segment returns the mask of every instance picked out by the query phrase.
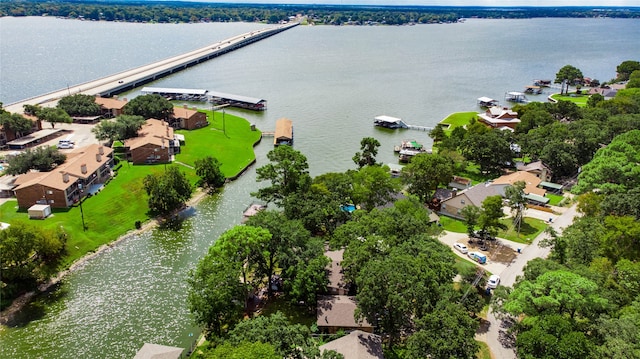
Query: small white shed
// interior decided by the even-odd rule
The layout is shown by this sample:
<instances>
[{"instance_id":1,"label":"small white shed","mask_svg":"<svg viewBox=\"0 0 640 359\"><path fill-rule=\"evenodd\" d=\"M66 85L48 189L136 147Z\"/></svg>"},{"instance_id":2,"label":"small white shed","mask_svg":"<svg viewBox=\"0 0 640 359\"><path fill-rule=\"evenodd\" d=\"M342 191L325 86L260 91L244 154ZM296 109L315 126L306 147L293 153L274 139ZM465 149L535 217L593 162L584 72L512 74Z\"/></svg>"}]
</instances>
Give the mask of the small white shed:
<instances>
[{"instance_id":1,"label":"small white shed","mask_svg":"<svg viewBox=\"0 0 640 359\"><path fill-rule=\"evenodd\" d=\"M28 214L30 219L44 219L51 215L51 209L50 205L36 204L35 204L28 209Z\"/></svg>"}]
</instances>

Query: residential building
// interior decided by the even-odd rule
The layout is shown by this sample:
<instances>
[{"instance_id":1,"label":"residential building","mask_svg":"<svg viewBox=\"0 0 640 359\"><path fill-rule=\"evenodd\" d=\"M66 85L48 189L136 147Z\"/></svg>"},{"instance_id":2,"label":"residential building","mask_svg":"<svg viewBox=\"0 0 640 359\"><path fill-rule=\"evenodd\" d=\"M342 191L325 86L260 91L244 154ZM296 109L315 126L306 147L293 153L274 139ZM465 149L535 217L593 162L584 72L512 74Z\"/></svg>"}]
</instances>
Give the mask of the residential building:
<instances>
[{"instance_id":1,"label":"residential building","mask_svg":"<svg viewBox=\"0 0 640 359\"><path fill-rule=\"evenodd\" d=\"M369 333L359 330L355 330L347 335L327 343L319 347L321 353L325 351L333 350L343 355L344 359L384 359L381 336L375 334Z\"/></svg>"},{"instance_id":2,"label":"residential building","mask_svg":"<svg viewBox=\"0 0 640 359\"><path fill-rule=\"evenodd\" d=\"M360 322L356 321L354 314L357 306L355 297L343 295L334 295L330 296L318 296L317 305L317 326L321 331L332 334L342 330L350 331L351 330L361 330L369 333L373 332L373 326L364 319Z\"/></svg>"},{"instance_id":3,"label":"residential building","mask_svg":"<svg viewBox=\"0 0 640 359\"><path fill-rule=\"evenodd\" d=\"M466 190L457 193L452 197L441 202L440 207L441 205L440 213L457 218L464 218L461 214L461 209L469 205L473 205L478 207L482 207L482 202L488 197L497 195L504 196L504 188L501 186L491 186L490 182L478 184Z\"/></svg>"},{"instance_id":4,"label":"residential building","mask_svg":"<svg viewBox=\"0 0 640 359\"><path fill-rule=\"evenodd\" d=\"M127 99L119 100L117 96L110 98L105 98L97 96L95 102L100 105L102 112L102 118L113 118L119 116L123 114L123 108L127 103Z\"/></svg>"},{"instance_id":5,"label":"residential building","mask_svg":"<svg viewBox=\"0 0 640 359\"><path fill-rule=\"evenodd\" d=\"M42 122L35 116L22 114L24 118L31 120L32 124L32 128L28 131L24 133L16 133L10 129L0 125L0 150L7 149L8 147L8 143L19 138L30 134L37 131L42 130Z\"/></svg>"},{"instance_id":6,"label":"residential building","mask_svg":"<svg viewBox=\"0 0 640 359\"><path fill-rule=\"evenodd\" d=\"M518 118L517 112L512 111L506 107L494 106L489 108L483 113L479 113L478 116L479 120L487 126L493 128L504 130L514 131L517 124L521 122Z\"/></svg>"},{"instance_id":7,"label":"residential building","mask_svg":"<svg viewBox=\"0 0 640 359\"><path fill-rule=\"evenodd\" d=\"M327 266L327 270L328 274L329 284L327 287L329 294L336 295L344 295L348 294L348 288L345 282L344 277L343 269L341 263L343 260L344 248L339 250L333 250L335 251L328 250L324 253L331 261Z\"/></svg>"},{"instance_id":8,"label":"residential building","mask_svg":"<svg viewBox=\"0 0 640 359\"><path fill-rule=\"evenodd\" d=\"M174 139L174 129L168 125L165 121L154 119L148 119L138 132L138 137L136 137L125 140L124 144L127 160L135 164L171 163L174 154L179 153L180 146L179 141Z\"/></svg>"},{"instance_id":9,"label":"residential building","mask_svg":"<svg viewBox=\"0 0 640 359\"><path fill-rule=\"evenodd\" d=\"M542 181L550 181L552 177L552 173L550 169L540 161L536 161L526 164L520 163L516 164L516 169L519 171L523 171L528 172L533 174L537 177Z\"/></svg>"},{"instance_id":10,"label":"residential building","mask_svg":"<svg viewBox=\"0 0 640 359\"><path fill-rule=\"evenodd\" d=\"M182 107L174 107L173 112L173 118L171 121L170 126L175 128L191 130L203 127L208 125L207 117L205 113L197 111L196 107L190 109L185 105Z\"/></svg>"},{"instance_id":11,"label":"residential building","mask_svg":"<svg viewBox=\"0 0 640 359\"><path fill-rule=\"evenodd\" d=\"M111 168L113 164L112 155L113 149L97 144L93 144L76 150L67 154L67 160L50 172L29 172L19 176L14 183L14 192L20 208L28 208L35 204L47 204L54 208L68 208L85 196L96 191L112 174Z\"/></svg>"}]
</instances>

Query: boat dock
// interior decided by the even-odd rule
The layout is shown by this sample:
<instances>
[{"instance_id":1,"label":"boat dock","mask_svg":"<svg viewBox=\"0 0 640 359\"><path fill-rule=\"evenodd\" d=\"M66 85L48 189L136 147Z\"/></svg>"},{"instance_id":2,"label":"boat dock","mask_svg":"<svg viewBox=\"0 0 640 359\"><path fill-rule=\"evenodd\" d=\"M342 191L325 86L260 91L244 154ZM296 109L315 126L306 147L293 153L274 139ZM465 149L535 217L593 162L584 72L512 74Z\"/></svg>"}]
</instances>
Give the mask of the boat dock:
<instances>
[{"instance_id":1,"label":"boat dock","mask_svg":"<svg viewBox=\"0 0 640 359\"><path fill-rule=\"evenodd\" d=\"M425 131L429 131L433 129L433 127L406 124L402 119L390 116L384 115L380 115L375 117L374 118L374 125L377 126L386 128L391 129L407 129Z\"/></svg>"},{"instance_id":2,"label":"boat dock","mask_svg":"<svg viewBox=\"0 0 640 359\"><path fill-rule=\"evenodd\" d=\"M274 146L286 145L293 146L293 129L292 120L286 118L282 118L276 121L276 128L274 134Z\"/></svg>"},{"instance_id":3,"label":"boat dock","mask_svg":"<svg viewBox=\"0 0 640 359\"><path fill-rule=\"evenodd\" d=\"M242 108L257 111L263 111L267 109L266 103L268 102L265 99L255 98L245 96L229 94L218 92L209 91L208 93L209 101L216 105L228 105L234 107Z\"/></svg>"},{"instance_id":4,"label":"boat dock","mask_svg":"<svg viewBox=\"0 0 640 359\"><path fill-rule=\"evenodd\" d=\"M204 89L165 88L153 87L145 87L140 91L144 94L157 94L164 97L169 100L196 101L205 101L210 102L214 105L219 106L228 106L241 108L258 111L262 111L266 110L266 100L262 99L211 91Z\"/></svg>"},{"instance_id":5,"label":"boat dock","mask_svg":"<svg viewBox=\"0 0 640 359\"><path fill-rule=\"evenodd\" d=\"M207 96L208 90L200 89L167 88L151 87L145 87L140 91L144 94L157 94L169 100L197 101L207 101Z\"/></svg>"},{"instance_id":6,"label":"boat dock","mask_svg":"<svg viewBox=\"0 0 640 359\"><path fill-rule=\"evenodd\" d=\"M300 25L297 20L286 24L268 27L234 36L193 51L132 69L80 84L66 87L65 88L3 106L5 110L14 113L23 113L25 104L36 105L55 106L58 100L63 97L74 94L99 95L103 97L109 97L135 88L163 77L222 55Z\"/></svg>"}]
</instances>

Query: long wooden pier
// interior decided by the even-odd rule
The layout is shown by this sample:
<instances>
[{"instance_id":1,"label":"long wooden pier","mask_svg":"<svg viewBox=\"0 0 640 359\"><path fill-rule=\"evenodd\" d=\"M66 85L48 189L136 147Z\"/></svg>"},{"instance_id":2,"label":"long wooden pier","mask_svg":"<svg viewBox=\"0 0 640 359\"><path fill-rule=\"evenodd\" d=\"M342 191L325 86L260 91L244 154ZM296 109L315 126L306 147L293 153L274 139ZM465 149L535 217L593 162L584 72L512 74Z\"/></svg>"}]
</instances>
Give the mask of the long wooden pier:
<instances>
[{"instance_id":1,"label":"long wooden pier","mask_svg":"<svg viewBox=\"0 0 640 359\"><path fill-rule=\"evenodd\" d=\"M106 96L106 97L126 91L155 80L248 45L292 28L300 24L297 20L289 23L241 34L196 50L153 63L88 82L72 86L34 97L4 106L5 110L11 112L22 113L24 104L54 106L60 98L73 94L82 94Z\"/></svg>"}]
</instances>

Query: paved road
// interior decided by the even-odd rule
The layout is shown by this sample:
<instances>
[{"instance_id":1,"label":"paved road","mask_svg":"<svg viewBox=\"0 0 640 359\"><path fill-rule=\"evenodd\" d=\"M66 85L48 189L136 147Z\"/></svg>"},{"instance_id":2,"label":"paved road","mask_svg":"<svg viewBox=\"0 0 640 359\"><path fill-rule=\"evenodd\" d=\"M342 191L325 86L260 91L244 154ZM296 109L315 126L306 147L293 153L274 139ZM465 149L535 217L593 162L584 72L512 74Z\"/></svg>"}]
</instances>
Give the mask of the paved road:
<instances>
[{"instance_id":1,"label":"paved road","mask_svg":"<svg viewBox=\"0 0 640 359\"><path fill-rule=\"evenodd\" d=\"M511 264L500 273L501 280L501 284L507 286L513 286L518 277L522 275L524 266L531 260L535 258L544 258L549 255L550 249L540 247L539 244L547 235L543 232L535 238L531 245L523 248L521 253L512 264ZM501 328L502 322L494 317L490 309L487 315L488 326L485 333L477 335L477 339L484 341L488 344L493 354L494 359L515 359L516 355L513 347L506 347L500 342L499 338L507 329ZM563 229L570 225L578 214L575 205L573 205L560 215L556 217L551 225L560 234Z\"/></svg>"}]
</instances>

